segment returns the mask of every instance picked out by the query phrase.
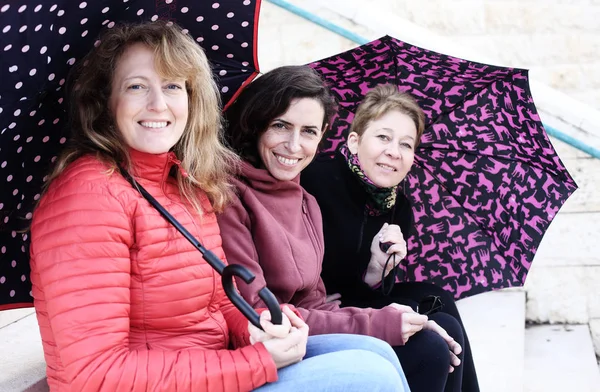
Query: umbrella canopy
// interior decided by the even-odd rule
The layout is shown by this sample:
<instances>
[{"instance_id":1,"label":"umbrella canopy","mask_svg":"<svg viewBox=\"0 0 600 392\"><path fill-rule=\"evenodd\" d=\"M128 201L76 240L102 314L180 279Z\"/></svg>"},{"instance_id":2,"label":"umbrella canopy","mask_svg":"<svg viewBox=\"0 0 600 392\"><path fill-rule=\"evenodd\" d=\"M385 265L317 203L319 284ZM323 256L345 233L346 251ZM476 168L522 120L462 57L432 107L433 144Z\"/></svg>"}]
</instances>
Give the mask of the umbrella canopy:
<instances>
[{"instance_id":1,"label":"umbrella canopy","mask_svg":"<svg viewBox=\"0 0 600 392\"><path fill-rule=\"evenodd\" d=\"M472 62L431 51L386 36L343 53L310 64L326 81L340 102L340 109L332 124L332 133L325 142L321 153L332 153L345 138L357 107L366 93L377 84L391 83L414 95L426 115L426 128L416 153L414 165L401 187L412 204L416 231L408 240L409 254L403 263L408 281L429 281L453 293L457 299L486 291L523 284L543 234L565 201L576 190L576 185L557 155L541 123L530 92L527 71Z\"/></svg>"},{"instance_id":2,"label":"umbrella canopy","mask_svg":"<svg viewBox=\"0 0 600 392\"><path fill-rule=\"evenodd\" d=\"M31 305L27 230L35 202L39 199L44 177L68 136L64 90L65 79L71 67L92 48L101 30L120 22L141 22L167 19L181 25L205 50L210 61L225 104L233 100L242 86L250 82L258 73L256 45L260 0L212 1L172 0L112 0L92 1L56 0L51 2L18 0L0 1L0 52L0 215L0 309Z\"/></svg>"}]
</instances>

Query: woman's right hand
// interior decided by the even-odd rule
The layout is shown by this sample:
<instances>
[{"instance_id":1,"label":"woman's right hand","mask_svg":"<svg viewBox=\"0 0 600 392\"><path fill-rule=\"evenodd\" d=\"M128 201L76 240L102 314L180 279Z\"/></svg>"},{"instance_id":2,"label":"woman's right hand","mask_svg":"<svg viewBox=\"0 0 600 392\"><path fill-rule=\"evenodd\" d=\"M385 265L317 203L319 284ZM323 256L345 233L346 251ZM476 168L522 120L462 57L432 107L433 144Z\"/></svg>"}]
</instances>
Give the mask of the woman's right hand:
<instances>
[{"instance_id":1,"label":"woman's right hand","mask_svg":"<svg viewBox=\"0 0 600 392\"><path fill-rule=\"evenodd\" d=\"M398 225L385 223L375 236L372 241L370 249L371 253L371 257L367 269L365 273L364 282L371 286L378 284L381 280L382 276L387 276L391 271L399 262L407 256L407 245L403 237L401 229ZM388 243L392 245L384 252L380 247L380 243ZM391 254L395 254L397 256L390 262L387 261Z\"/></svg>"},{"instance_id":2,"label":"woman's right hand","mask_svg":"<svg viewBox=\"0 0 600 392\"><path fill-rule=\"evenodd\" d=\"M275 325L270 322L271 317L268 311L261 312L260 321L263 331L249 323L250 340L252 344L262 342L265 347L272 357L278 370L279 369L301 361L305 355L309 328L307 324L291 310L287 305L282 308L283 314L282 325Z\"/></svg>"},{"instance_id":3,"label":"woman's right hand","mask_svg":"<svg viewBox=\"0 0 600 392\"><path fill-rule=\"evenodd\" d=\"M410 306L402 305L395 303L393 303L387 306L389 306L402 312L402 317L401 332L404 343L406 343L411 336L420 331L425 327L428 321L428 317L420 314L414 311Z\"/></svg>"}]
</instances>

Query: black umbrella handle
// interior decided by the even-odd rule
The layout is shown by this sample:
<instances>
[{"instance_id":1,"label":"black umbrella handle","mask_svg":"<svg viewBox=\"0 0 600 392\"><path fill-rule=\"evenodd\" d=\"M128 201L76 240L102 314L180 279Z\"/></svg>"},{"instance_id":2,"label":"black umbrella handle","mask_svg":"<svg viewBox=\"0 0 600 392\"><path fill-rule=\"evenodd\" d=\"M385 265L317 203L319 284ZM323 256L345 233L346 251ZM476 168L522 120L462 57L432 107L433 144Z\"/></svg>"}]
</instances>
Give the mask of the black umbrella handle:
<instances>
[{"instance_id":1,"label":"black umbrella handle","mask_svg":"<svg viewBox=\"0 0 600 392\"><path fill-rule=\"evenodd\" d=\"M232 264L225 267L222 273L222 282L226 295L230 300L254 326L262 330L260 323L260 317L256 311L242 298L235 288L233 281L234 276L241 278L246 284L250 284L256 277L244 267L236 264ZM271 314L271 322L279 326L282 322L282 314L279 303L271 291L267 287L263 287L258 294L260 298L264 301Z\"/></svg>"}]
</instances>

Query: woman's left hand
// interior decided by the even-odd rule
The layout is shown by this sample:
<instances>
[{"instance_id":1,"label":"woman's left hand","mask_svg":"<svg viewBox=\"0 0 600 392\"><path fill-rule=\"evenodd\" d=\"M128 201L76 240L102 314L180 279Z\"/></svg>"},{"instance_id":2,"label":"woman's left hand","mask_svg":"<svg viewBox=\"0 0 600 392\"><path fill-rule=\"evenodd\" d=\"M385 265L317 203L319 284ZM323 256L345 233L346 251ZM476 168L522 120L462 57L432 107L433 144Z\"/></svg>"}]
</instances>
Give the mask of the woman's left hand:
<instances>
[{"instance_id":1,"label":"woman's left hand","mask_svg":"<svg viewBox=\"0 0 600 392\"><path fill-rule=\"evenodd\" d=\"M335 294L328 295L326 296L325 303L329 303L331 302L335 303L339 306L341 306L341 294L337 293L333 293Z\"/></svg>"},{"instance_id":2,"label":"woman's left hand","mask_svg":"<svg viewBox=\"0 0 600 392\"><path fill-rule=\"evenodd\" d=\"M250 336L250 341L252 345L258 342L263 342L275 338L286 338L290 332L292 327L291 323L284 310L290 307L284 306L282 310L282 324L276 325L271 323L271 315L268 310L264 310L260 315L260 323L263 328L262 330L249 323L248 324L248 328Z\"/></svg>"},{"instance_id":3,"label":"woman's left hand","mask_svg":"<svg viewBox=\"0 0 600 392\"><path fill-rule=\"evenodd\" d=\"M451 357L450 364L449 372L452 373L455 366L459 366L461 362L457 355L458 355L462 352L462 348L459 343L454 340L439 324L432 320L428 320L424 327L426 329L433 331L437 333L445 340L448 345L450 352Z\"/></svg>"}]
</instances>

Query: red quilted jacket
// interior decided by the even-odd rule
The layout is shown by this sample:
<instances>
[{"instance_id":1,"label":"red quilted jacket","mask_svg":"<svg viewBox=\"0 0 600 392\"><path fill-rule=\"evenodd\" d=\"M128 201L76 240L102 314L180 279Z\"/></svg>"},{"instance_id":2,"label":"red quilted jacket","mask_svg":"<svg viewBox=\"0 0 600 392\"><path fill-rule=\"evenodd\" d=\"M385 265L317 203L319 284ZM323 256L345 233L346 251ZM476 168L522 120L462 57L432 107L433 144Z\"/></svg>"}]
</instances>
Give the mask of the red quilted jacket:
<instances>
[{"instance_id":1,"label":"red quilted jacket","mask_svg":"<svg viewBox=\"0 0 600 392\"><path fill-rule=\"evenodd\" d=\"M249 345L247 321L225 296L219 276L202 258L199 252L117 173L110 174L108 167L93 157L83 157L73 163L53 182L34 213L31 231L31 277L36 311L43 342L49 386L52 391L248 391L278 378L275 364L262 344ZM167 175L176 160L173 154L152 155L131 151L136 178L166 209L209 249L224 260L218 225L214 213L207 213L200 217L187 202L181 200L175 181ZM204 211L210 210L210 203L204 194L201 205Z\"/></svg>"}]
</instances>

